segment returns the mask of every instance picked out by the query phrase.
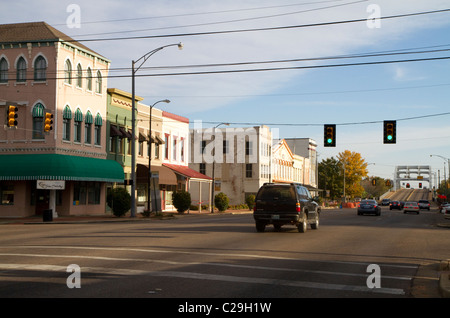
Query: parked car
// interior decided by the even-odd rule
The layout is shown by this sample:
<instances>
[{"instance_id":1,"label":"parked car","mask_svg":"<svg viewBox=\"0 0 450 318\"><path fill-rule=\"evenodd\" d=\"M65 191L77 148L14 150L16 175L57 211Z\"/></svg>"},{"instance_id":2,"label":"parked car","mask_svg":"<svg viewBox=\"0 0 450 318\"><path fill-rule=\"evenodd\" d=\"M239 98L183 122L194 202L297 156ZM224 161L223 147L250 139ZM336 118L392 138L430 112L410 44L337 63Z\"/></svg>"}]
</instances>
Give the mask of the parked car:
<instances>
[{"instance_id":1,"label":"parked car","mask_svg":"<svg viewBox=\"0 0 450 318\"><path fill-rule=\"evenodd\" d=\"M444 202L440 204L439 207L439 212L442 213L446 213L447 206L448 208L450 205L450 203L446 202Z\"/></svg>"},{"instance_id":2,"label":"parked car","mask_svg":"<svg viewBox=\"0 0 450 318\"><path fill-rule=\"evenodd\" d=\"M389 199L384 199L381 201L381 205L384 206L388 206L389 205L391 200Z\"/></svg>"},{"instance_id":3,"label":"parked car","mask_svg":"<svg viewBox=\"0 0 450 318\"><path fill-rule=\"evenodd\" d=\"M419 209L425 209L430 210L430 206L431 206L430 202L427 200L420 200L418 201Z\"/></svg>"},{"instance_id":4,"label":"parked car","mask_svg":"<svg viewBox=\"0 0 450 318\"><path fill-rule=\"evenodd\" d=\"M409 212L416 212L418 215L420 211L420 208L417 202L405 202L404 208L403 209L404 213Z\"/></svg>"},{"instance_id":5,"label":"parked car","mask_svg":"<svg viewBox=\"0 0 450 318\"><path fill-rule=\"evenodd\" d=\"M389 208L391 209L389 210L396 209L400 210L402 209L402 205L400 201L391 201L390 204Z\"/></svg>"},{"instance_id":6,"label":"parked car","mask_svg":"<svg viewBox=\"0 0 450 318\"><path fill-rule=\"evenodd\" d=\"M381 213L381 208L375 200L362 200L360 203L360 204L357 211L357 215L360 215L368 213L373 214L380 215Z\"/></svg>"},{"instance_id":7,"label":"parked car","mask_svg":"<svg viewBox=\"0 0 450 318\"><path fill-rule=\"evenodd\" d=\"M293 183L289 184L277 183L265 183L259 190L255 198L255 202L253 215L255 222L257 232L263 232L268 224L272 224L277 232L284 224L291 224L297 226L299 232L303 233L307 230L308 224L314 229L318 229L319 225L320 211L319 205L315 202L307 188L299 184Z\"/></svg>"}]
</instances>

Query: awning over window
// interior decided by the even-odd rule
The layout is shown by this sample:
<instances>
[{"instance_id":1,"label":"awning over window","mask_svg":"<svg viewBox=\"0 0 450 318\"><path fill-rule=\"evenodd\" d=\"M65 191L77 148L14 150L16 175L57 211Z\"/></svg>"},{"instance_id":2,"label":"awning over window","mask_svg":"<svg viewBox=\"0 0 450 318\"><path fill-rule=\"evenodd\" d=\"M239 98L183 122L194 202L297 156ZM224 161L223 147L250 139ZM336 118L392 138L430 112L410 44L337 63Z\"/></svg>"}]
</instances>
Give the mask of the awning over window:
<instances>
[{"instance_id":1,"label":"awning over window","mask_svg":"<svg viewBox=\"0 0 450 318\"><path fill-rule=\"evenodd\" d=\"M201 180L212 181L212 178L201 173L186 166L172 164L168 164L164 163L162 165L170 169L174 172L181 175L185 176L186 178L195 179Z\"/></svg>"},{"instance_id":2,"label":"awning over window","mask_svg":"<svg viewBox=\"0 0 450 318\"><path fill-rule=\"evenodd\" d=\"M111 160L83 157L55 154L22 154L20 155L0 155L0 180L57 180L80 181L120 182L124 181L124 174L122 166L118 162Z\"/></svg>"}]
</instances>

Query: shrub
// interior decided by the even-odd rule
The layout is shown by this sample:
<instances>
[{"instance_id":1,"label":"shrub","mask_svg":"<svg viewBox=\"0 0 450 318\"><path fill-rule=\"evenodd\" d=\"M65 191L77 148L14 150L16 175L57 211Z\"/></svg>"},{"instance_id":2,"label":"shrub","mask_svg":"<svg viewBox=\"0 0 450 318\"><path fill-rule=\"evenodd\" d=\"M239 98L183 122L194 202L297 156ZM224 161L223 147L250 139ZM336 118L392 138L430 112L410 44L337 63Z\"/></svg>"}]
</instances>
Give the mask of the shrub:
<instances>
[{"instance_id":1,"label":"shrub","mask_svg":"<svg viewBox=\"0 0 450 318\"><path fill-rule=\"evenodd\" d=\"M222 212L226 210L228 208L229 204L229 199L225 194L221 192L222 193L217 194L214 199L215 206L217 207L220 212Z\"/></svg>"},{"instance_id":2,"label":"shrub","mask_svg":"<svg viewBox=\"0 0 450 318\"><path fill-rule=\"evenodd\" d=\"M251 194L246 197L246 203L249 209L252 210L255 203L255 195Z\"/></svg>"},{"instance_id":3,"label":"shrub","mask_svg":"<svg viewBox=\"0 0 450 318\"><path fill-rule=\"evenodd\" d=\"M172 198L173 202L173 204L179 213L183 213L190 208L191 204L191 198L190 193L185 191L180 191L182 192L176 192L174 193Z\"/></svg>"},{"instance_id":4,"label":"shrub","mask_svg":"<svg viewBox=\"0 0 450 318\"><path fill-rule=\"evenodd\" d=\"M131 197L127 190L124 188L113 188L107 196L107 203L111 208L115 216L120 217L124 215L129 209L130 211L131 203Z\"/></svg>"}]
</instances>

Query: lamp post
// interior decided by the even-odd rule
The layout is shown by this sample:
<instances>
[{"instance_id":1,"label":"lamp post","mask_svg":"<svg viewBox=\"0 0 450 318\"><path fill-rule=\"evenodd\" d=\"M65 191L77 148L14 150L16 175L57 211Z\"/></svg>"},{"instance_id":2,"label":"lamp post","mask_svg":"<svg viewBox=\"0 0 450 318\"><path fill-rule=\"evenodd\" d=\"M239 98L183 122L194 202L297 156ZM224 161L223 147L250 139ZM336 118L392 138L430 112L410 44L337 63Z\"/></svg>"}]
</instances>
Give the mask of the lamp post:
<instances>
[{"instance_id":1,"label":"lamp post","mask_svg":"<svg viewBox=\"0 0 450 318\"><path fill-rule=\"evenodd\" d=\"M183 48L183 44L181 42L177 44L172 44L160 47L149 52L144 55L137 60L132 62L132 133L131 154L132 158L131 159L131 217L136 217L136 147L135 143L136 133L135 125L136 119L135 90L135 74L147 60L149 58L154 54L159 51L167 47L172 46L177 46L180 50ZM136 65L140 60L144 60L137 68Z\"/></svg>"},{"instance_id":2,"label":"lamp post","mask_svg":"<svg viewBox=\"0 0 450 318\"><path fill-rule=\"evenodd\" d=\"M440 155L430 155L430 157L434 156L442 158L443 160L447 160L447 163L449 171L449 177L450 175L450 159L442 156ZM447 196L447 191L448 189L446 176L445 161L444 162L444 175L445 188L445 193ZM440 182L438 185L440 189Z\"/></svg>"},{"instance_id":3,"label":"lamp post","mask_svg":"<svg viewBox=\"0 0 450 318\"><path fill-rule=\"evenodd\" d=\"M211 213L214 213L214 204L215 186L215 155L216 147L214 147L214 153L212 171L212 181L213 183L211 193L212 196L211 197L212 202L211 203ZM214 142L215 144L215 134L216 128L222 125L226 125L229 126L229 123L220 123L213 128Z\"/></svg>"},{"instance_id":4,"label":"lamp post","mask_svg":"<svg viewBox=\"0 0 450 318\"><path fill-rule=\"evenodd\" d=\"M151 210L150 202L151 200L150 192L151 185L150 187L151 177L151 168L152 148L152 110L155 105L161 102L170 103L170 100L166 99L165 100L161 100L156 102L152 105L150 106L149 121L149 141L148 145L149 149L148 172L148 177L147 198L147 209L149 213ZM155 145L156 147L156 142Z\"/></svg>"}]
</instances>

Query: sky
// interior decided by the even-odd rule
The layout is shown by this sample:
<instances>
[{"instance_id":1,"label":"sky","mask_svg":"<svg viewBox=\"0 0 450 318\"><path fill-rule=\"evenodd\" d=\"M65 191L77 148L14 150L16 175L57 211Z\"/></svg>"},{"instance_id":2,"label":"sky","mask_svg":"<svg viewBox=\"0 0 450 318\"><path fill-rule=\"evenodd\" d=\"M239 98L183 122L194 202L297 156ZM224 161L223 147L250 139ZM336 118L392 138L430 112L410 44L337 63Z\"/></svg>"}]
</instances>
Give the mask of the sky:
<instances>
[{"instance_id":1,"label":"sky","mask_svg":"<svg viewBox=\"0 0 450 318\"><path fill-rule=\"evenodd\" d=\"M447 178L449 172L446 159L450 157L450 17L450 11L398 17L404 15L450 9L450 0L378 0L368 1L346 0L238 0L162 0L36 1L22 0L12 1L0 0L0 23L12 23L44 21L111 60L111 75L126 75L108 79L108 87L131 91L131 62L157 48L182 42L183 50L171 45L151 56L136 73L136 94L144 98L144 103L150 105L160 100L169 99L170 104L160 103L158 108L189 118L190 122L201 121L204 129L224 122L231 123L230 127L245 127L265 124L275 130L280 138L310 138L316 141L319 161L332 157L345 150L359 152L368 164L369 175L393 179L395 167L399 165L429 165L443 179L445 166ZM397 120L397 144L383 145L383 120ZM337 124L336 147L323 147L323 124Z\"/></svg>"}]
</instances>

